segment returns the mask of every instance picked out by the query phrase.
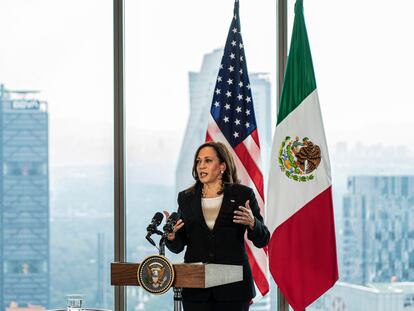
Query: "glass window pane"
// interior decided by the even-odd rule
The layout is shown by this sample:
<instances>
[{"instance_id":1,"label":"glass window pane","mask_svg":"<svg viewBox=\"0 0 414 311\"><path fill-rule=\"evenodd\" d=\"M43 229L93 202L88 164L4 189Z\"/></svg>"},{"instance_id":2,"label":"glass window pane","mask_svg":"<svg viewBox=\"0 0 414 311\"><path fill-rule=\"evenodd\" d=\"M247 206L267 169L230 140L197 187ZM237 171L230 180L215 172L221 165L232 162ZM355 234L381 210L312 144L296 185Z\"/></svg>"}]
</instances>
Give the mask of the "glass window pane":
<instances>
[{"instance_id":1,"label":"glass window pane","mask_svg":"<svg viewBox=\"0 0 414 311\"><path fill-rule=\"evenodd\" d=\"M82 294L85 301L84 306L113 309L113 289L109 284L109 264L113 258L113 117L112 1L57 1L49 0L43 1L8 0L0 2L0 27L3 31L0 46L0 279L0 311L10 307L25 308L66 308L67 294Z\"/></svg>"},{"instance_id":2,"label":"glass window pane","mask_svg":"<svg viewBox=\"0 0 414 311\"><path fill-rule=\"evenodd\" d=\"M410 15L413 9L413 3L405 1L396 1L391 4L380 1L357 1L337 2L313 1L304 3L305 16L327 139L329 145L332 168L338 256L340 272L340 282L306 310L410 310L413 306L413 245L412 241L413 219L412 205L414 193L412 160L414 156L409 134L413 129L412 115L413 109L410 104L414 46L410 37L414 23ZM293 4L289 9L289 18L293 19Z\"/></svg>"},{"instance_id":3,"label":"glass window pane","mask_svg":"<svg viewBox=\"0 0 414 311\"><path fill-rule=\"evenodd\" d=\"M192 184L191 167L196 147L204 141L215 81L233 13L233 1L206 1L159 2L137 1L126 0L126 72L127 150L128 167L127 182L128 261L140 262L148 255L157 253L157 249L145 241L146 228L155 212L166 210L171 212L177 209L177 193ZM266 0L259 5L245 0L240 3L240 17L243 40L261 141L262 149L270 148L273 110L275 106L273 89L276 66L276 5L274 1ZM151 296L137 288L129 287L128 292L128 310L172 310L173 302L170 292L162 296ZM183 262L182 254L176 256L167 250L167 256L174 262ZM268 310L270 299L262 303L262 310ZM159 241L154 234L154 241Z\"/></svg>"}]
</instances>

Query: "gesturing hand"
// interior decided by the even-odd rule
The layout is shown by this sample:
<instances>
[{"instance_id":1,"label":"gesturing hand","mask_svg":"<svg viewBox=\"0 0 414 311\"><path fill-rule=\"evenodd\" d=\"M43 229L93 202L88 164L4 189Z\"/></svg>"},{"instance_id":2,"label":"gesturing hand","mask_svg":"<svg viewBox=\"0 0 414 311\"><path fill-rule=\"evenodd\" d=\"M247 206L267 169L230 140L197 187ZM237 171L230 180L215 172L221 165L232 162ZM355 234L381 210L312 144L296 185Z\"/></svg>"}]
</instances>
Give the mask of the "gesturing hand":
<instances>
[{"instance_id":1,"label":"gesturing hand","mask_svg":"<svg viewBox=\"0 0 414 311\"><path fill-rule=\"evenodd\" d=\"M247 200L245 204L245 206L239 206L239 210L235 210L234 213L235 214L233 220L233 222L244 225L249 226L250 229L253 230L255 225L255 218L251 211L250 204L249 200Z\"/></svg>"},{"instance_id":2,"label":"gesturing hand","mask_svg":"<svg viewBox=\"0 0 414 311\"><path fill-rule=\"evenodd\" d=\"M182 219L179 219L173 227L173 232L172 232L167 235L167 239L170 241L174 240L175 238L175 233L179 230L184 226L184 221L183 223ZM170 215L168 211L163 211L164 215L165 215L166 219L168 219Z\"/></svg>"}]
</instances>

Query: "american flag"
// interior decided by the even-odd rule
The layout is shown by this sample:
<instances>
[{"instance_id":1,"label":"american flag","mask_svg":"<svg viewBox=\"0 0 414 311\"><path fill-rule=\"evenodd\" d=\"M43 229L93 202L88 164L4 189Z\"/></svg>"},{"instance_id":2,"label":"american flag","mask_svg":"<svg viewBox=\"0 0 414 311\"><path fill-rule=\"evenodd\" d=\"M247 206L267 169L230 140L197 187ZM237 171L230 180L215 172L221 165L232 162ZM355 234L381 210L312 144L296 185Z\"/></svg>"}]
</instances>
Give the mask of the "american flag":
<instances>
[{"instance_id":1,"label":"american flag","mask_svg":"<svg viewBox=\"0 0 414 311\"><path fill-rule=\"evenodd\" d=\"M231 152L236 163L239 178L243 184L249 186L254 190L262 215L264 217L264 203L263 176L261 172L260 148L258 132L255 117L251 90L247 68L243 42L240 29L239 10L239 1L235 0L234 15L229 31L215 87L206 137L206 141L218 141L224 143ZM257 249L251 241L245 238L246 248L255 283L262 295L266 294L269 290L268 277L268 268L267 249Z\"/></svg>"}]
</instances>

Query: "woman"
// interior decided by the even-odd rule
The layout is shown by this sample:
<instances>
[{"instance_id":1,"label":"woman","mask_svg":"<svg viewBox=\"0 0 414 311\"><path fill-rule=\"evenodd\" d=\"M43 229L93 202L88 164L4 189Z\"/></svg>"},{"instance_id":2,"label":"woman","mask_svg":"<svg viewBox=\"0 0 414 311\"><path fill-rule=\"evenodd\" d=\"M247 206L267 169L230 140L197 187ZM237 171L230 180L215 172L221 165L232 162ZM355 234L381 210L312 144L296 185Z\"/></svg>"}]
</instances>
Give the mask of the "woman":
<instances>
[{"instance_id":1,"label":"woman","mask_svg":"<svg viewBox=\"0 0 414 311\"><path fill-rule=\"evenodd\" d=\"M195 155L192 173L196 182L192 187L178 194L178 209L181 219L177 221L173 231L168 237L166 245L173 253L179 253L187 246L184 259L186 263L198 262L224 264L243 265L243 281L205 289L183 289L183 305L185 311L222 311L243 311L249 309L249 303L255 295L253 280L244 243L244 236L247 229L247 237L253 242L256 247L263 247L267 245L270 235L259 212L259 208L252 189L239 184L235 165L230 153L223 143L207 142L199 147Z\"/></svg>"}]
</instances>

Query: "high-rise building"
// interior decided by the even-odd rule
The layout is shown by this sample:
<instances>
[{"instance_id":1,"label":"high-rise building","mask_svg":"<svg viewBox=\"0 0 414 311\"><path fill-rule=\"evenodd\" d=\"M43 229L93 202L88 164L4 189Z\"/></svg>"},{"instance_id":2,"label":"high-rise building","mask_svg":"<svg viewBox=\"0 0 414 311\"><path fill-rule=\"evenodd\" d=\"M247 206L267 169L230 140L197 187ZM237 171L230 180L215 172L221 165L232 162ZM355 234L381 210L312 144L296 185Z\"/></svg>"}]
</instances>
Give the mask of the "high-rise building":
<instances>
[{"instance_id":1,"label":"high-rise building","mask_svg":"<svg viewBox=\"0 0 414 311\"><path fill-rule=\"evenodd\" d=\"M47 102L38 100L36 92L30 91L13 91L5 89L1 84L0 89L0 265L0 309L5 310L7 306L19 304L19 306L38 305L48 308L49 302L49 182L48 159L48 123Z\"/></svg>"},{"instance_id":2,"label":"high-rise building","mask_svg":"<svg viewBox=\"0 0 414 311\"><path fill-rule=\"evenodd\" d=\"M400 282L382 283L368 284L364 286L341 282L337 282L333 288L331 289L305 310L309 311L329 311L334 310L343 311L347 310L352 311L414 311L414 282Z\"/></svg>"},{"instance_id":3,"label":"high-rise building","mask_svg":"<svg viewBox=\"0 0 414 311\"><path fill-rule=\"evenodd\" d=\"M348 178L348 191L343 200L343 230L341 248L340 252L342 257L341 266L341 280L355 284L364 284L376 282L405 281L414 281L414 176L353 176Z\"/></svg>"},{"instance_id":4,"label":"high-rise building","mask_svg":"<svg viewBox=\"0 0 414 311\"><path fill-rule=\"evenodd\" d=\"M190 112L186 130L179 157L176 170L176 192L180 191L189 187L194 183L191 173L194 158L194 154L198 146L202 144L205 140L213 94L219 67L223 53L223 49L217 49L212 52L204 55L200 72L189 72L189 79L190 105ZM265 73L249 73L249 77L254 105L255 114L261 147L262 165L262 172L267 172L269 167L269 157L272 143L271 116L271 86L269 75ZM265 297L254 304L251 308L252 311L256 310L261 311L270 310L270 297Z\"/></svg>"},{"instance_id":5,"label":"high-rise building","mask_svg":"<svg viewBox=\"0 0 414 311\"><path fill-rule=\"evenodd\" d=\"M194 183L191 173L194 154L198 146L202 144L205 140L206 133L213 94L219 67L223 53L223 49L217 49L212 52L204 55L202 65L199 72L189 72L189 79L190 105L190 113L176 169L176 188L177 192L189 187ZM271 86L269 75L265 73L250 73L249 76L251 87L256 119L261 147L262 155L262 171L267 172L269 165L269 157L271 146L272 135L271 126Z\"/></svg>"}]
</instances>

